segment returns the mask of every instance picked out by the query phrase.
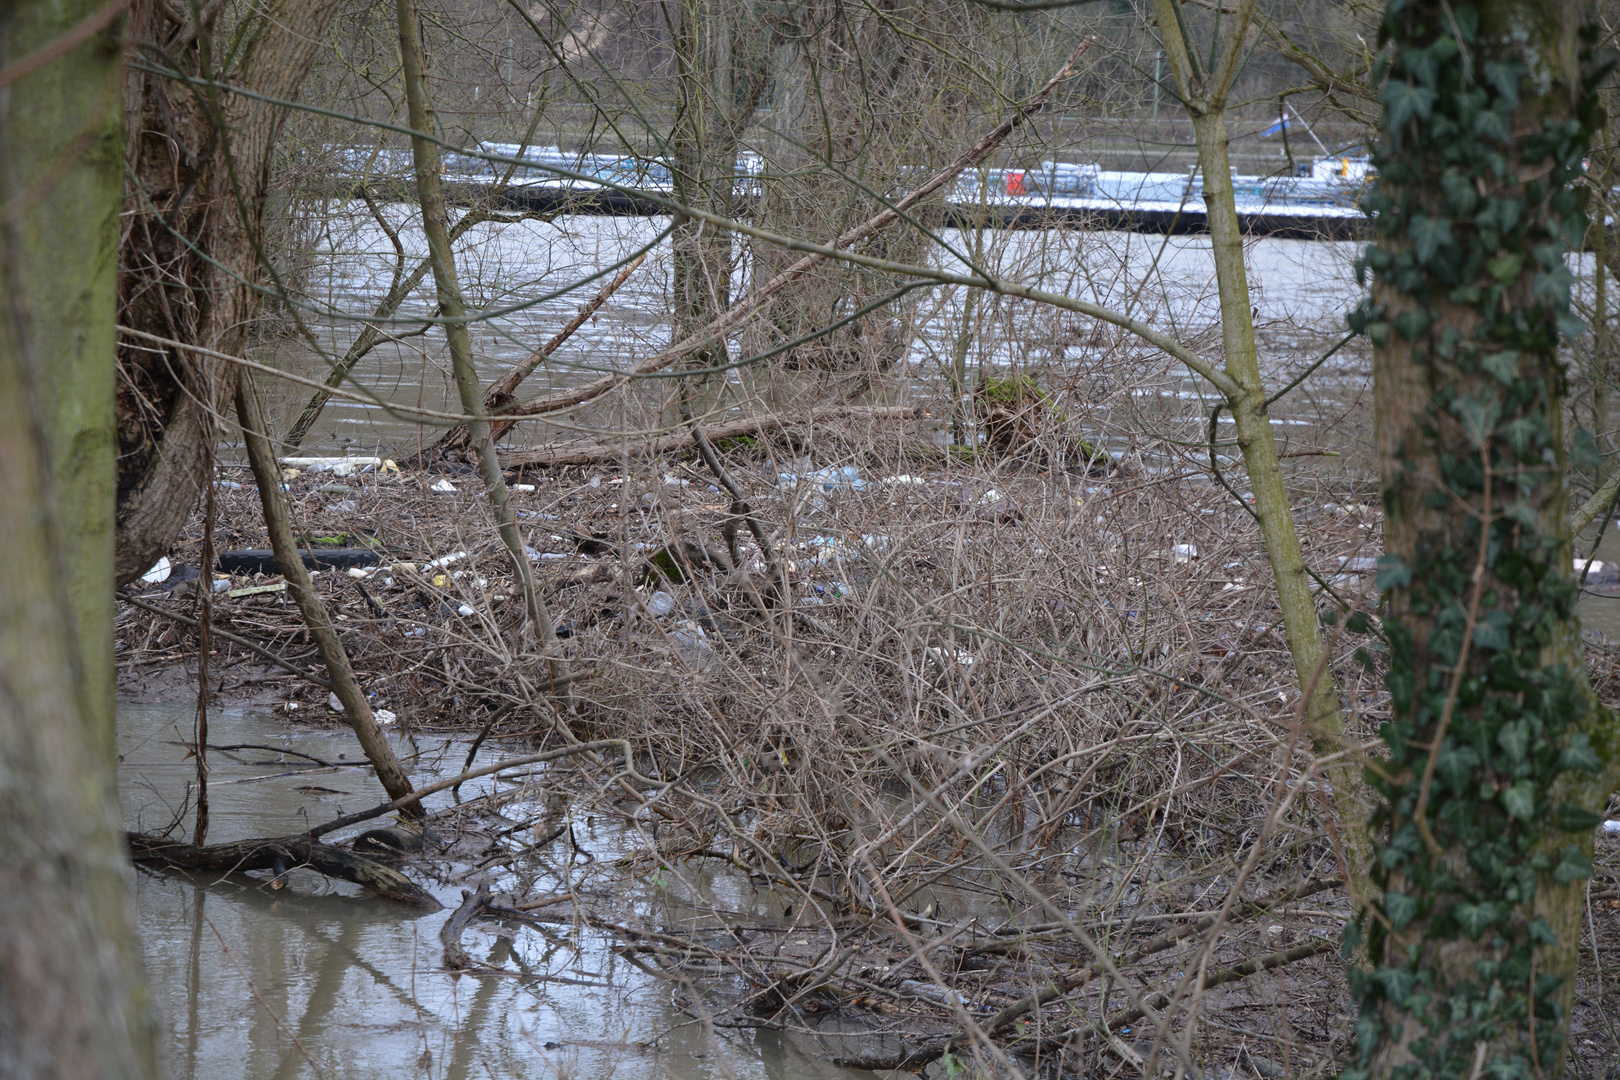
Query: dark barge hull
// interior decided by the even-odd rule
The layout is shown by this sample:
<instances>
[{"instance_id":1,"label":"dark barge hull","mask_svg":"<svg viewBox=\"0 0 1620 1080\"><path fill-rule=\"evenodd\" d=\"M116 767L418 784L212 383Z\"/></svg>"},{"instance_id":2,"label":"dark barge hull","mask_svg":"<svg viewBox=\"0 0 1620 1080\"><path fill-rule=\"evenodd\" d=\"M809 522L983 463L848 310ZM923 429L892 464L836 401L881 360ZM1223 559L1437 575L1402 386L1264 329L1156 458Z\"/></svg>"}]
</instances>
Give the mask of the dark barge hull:
<instances>
[{"instance_id":1,"label":"dark barge hull","mask_svg":"<svg viewBox=\"0 0 1620 1080\"><path fill-rule=\"evenodd\" d=\"M1154 234L1187 235L1208 234L1207 214L1199 207L1176 210L1031 205L949 206L945 219L950 226L1013 229L1062 228L1127 231ZM506 188L496 199L498 207L548 214L568 213L607 216L659 216L669 213L667 207L646 197L622 190L602 189L578 191L548 184ZM1247 213L1239 212L1240 225L1246 235L1305 240L1364 240L1372 235L1367 217L1273 212ZM475 184L458 184L453 181L445 183L446 199L460 206L489 199L489 188Z\"/></svg>"}]
</instances>

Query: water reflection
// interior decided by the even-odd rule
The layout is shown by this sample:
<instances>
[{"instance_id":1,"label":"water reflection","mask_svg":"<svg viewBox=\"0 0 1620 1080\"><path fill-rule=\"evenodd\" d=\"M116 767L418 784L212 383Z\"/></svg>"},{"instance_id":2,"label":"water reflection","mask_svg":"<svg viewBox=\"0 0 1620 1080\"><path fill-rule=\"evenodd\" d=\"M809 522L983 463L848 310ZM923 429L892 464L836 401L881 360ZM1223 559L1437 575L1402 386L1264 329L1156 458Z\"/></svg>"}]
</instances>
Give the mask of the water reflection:
<instances>
[{"instance_id":1,"label":"water reflection","mask_svg":"<svg viewBox=\"0 0 1620 1080\"><path fill-rule=\"evenodd\" d=\"M820 1055L852 1052L840 1038L730 1031L716 1043L671 1002L671 988L624 961L606 935L565 924L535 928L477 920L461 939L472 957L506 973L450 975L442 968L439 929L460 899L454 889L437 892L447 910L428 916L299 870L284 891L272 892L262 878L144 869L137 872L136 897L151 992L160 1018L166 1075L192 1080L280 1080L298 1077L413 1078L665 1077L818 1078L862 1075L831 1068ZM211 754L212 842L277 834L379 801L366 770L346 765L326 769L275 751L296 750L330 762L353 752L343 730L292 729L268 714L227 710L211 717L211 739L272 748ZM191 705L123 705L120 710L121 787L127 820L150 827L166 822L183 803L192 766L178 742L191 723ZM696 914L683 897L701 894L743 917L767 915L764 898L734 876L684 868L664 890L625 890L605 905L619 918L685 923ZM580 828L581 841L605 868L633 846L624 829L599 821ZM412 771L419 780L460 763L466 747L424 738ZM538 861L518 869L541 892L558 884L554 866ZM861 1052L881 1051L881 1042L857 1042Z\"/></svg>"}]
</instances>

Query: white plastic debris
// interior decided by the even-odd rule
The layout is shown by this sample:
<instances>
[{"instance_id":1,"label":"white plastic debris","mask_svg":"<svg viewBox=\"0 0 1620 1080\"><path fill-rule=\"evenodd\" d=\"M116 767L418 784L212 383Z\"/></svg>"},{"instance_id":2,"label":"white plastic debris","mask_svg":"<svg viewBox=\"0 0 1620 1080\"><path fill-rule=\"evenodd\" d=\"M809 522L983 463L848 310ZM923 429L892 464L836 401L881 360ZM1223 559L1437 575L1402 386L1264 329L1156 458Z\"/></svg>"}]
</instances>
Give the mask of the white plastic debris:
<instances>
[{"instance_id":1,"label":"white plastic debris","mask_svg":"<svg viewBox=\"0 0 1620 1080\"><path fill-rule=\"evenodd\" d=\"M370 576L376 568L374 567L351 567L346 572L349 577L358 580L363 580Z\"/></svg>"},{"instance_id":2,"label":"white plastic debris","mask_svg":"<svg viewBox=\"0 0 1620 1080\"><path fill-rule=\"evenodd\" d=\"M1620 579L1620 564L1579 558L1573 560L1574 571L1578 579L1584 574L1586 584L1612 583Z\"/></svg>"},{"instance_id":3,"label":"white plastic debris","mask_svg":"<svg viewBox=\"0 0 1620 1080\"><path fill-rule=\"evenodd\" d=\"M964 669L971 669L975 662L975 657L967 651L946 647L930 646L925 649L925 655L927 659L943 668L954 661L958 665Z\"/></svg>"},{"instance_id":4,"label":"white plastic debris","mask_svg":"<svg viewBox=\"0 0 1620 1080\"><path fill-rule=\"evenodd\" d=\"M212 593L216 593L228 592L232 586L231 578L227 578L212 579L211 586Z\"/></svg>"},{"instance_id":5,"label":"white plastic debris","mask_svg":"<svg viewBox=\"0 0 1620 1080\"><path fill-rule=\"evenodd\" d=\"M992 505L1002 500L1004 496L996 489L990 489L983 494L978 500L979 504L985 506Z\"/></svg>"},{"instance_id":6,"label":"white plastic debris","mask_svg":"<svg viewBox=\"0 0 1620 1080\"><path fill-rule=\"evenodd\" d=\"M346 476L367 468L381 468L385 461L379 457L358 457L291 457L281 459L280 464L284 466L298 468L314 473L319 472L330 472L337 476Z\"/></svg>"},{"instance_id":7,"label":"white plastic debris","mask_svg":"<svg viewBox=\"0 0 1620 1080\"><path fill-rule=\"evenodd\" d=\"M523 484L519 483L510 485L510 490L515 493L532 493L537 490L537 486L532 484Z\"/></svg>"},{"instance_id":8,"label":"white plastic debris","mask_svg":"<svg viewBox=\"0 0 1620 1080\"><path fill-rule=\"evenodd\" d=\"M865 491L869 485L861 476L858 468L851 466L828 468L809 473L787 472L779 473L777 477L778 485L785 488L797 487L800 483L817 486L825 493L843 490Z\"/></svg>"},{"instance_id":9,"label":"white plastic debris","mask_svg":"<svg viewBox=\"0 0 1620 1080\"><path fill-rule=\"evenodd\" d=\"M1172 550L1175 563L1184 563L1190 560L1198 557L1198 551L1195 545L1189 544L1176 544Z\"/></svg>"},{"instance_id":10,"label":"white plastic debris","mask_svg":"<svg viewBox=\"0 0 1620 1080\"><path fill-rule=\"evenodd\" d=\"M456 486L447 479L441 478L430 486L431 491L445 493L454 493L458 490Z\"/></svg>"},{"instance_id":11,"label":"white plastic debris","mask_svg":"<svg viewBox=\"0 0 1620 1080\"><path fill-rule=\"evenodd\" d=\"M453 564L469 557L471 553L465 549L442 556L425 564L425 569L435 569Z\"/></svg>"},{"instance_id":12,"label":"white plastic debris","mask_svg":"<svg viewBox=\"0 0 1620 1080\"><path fill-rule=\"evenodd\" d=\"M914 486L927 485L927 479L904 474L882 478L881 483L885 485Z\"/></svg>"},{"instance_id":13,"label":"white plastic debris","mask_svg":"<svg viewBox=\"0 0 1620 1080\"><path fill-rule=\"evenodd\" d=\"M667 616L676 609L676 600L666 592L659 591L652 594L646 601L647 610L655 617L660 618Z\"/></svg>"},{"instance_id":14,"label":"white plastic debris","mask_svg":"<svg viewBox=\"0 0 1620 1080\"><path fill-rule=\"evenodd\" d=\"M474 609L465 603L458 606L458 614L464 617L471 617L474 613Z\"/></svg>"},{"instance_id":15,"label":"white plastic debris","mask_svg":"<svg viewBox=\"0 0 1620 1080\"><path fill-rule=\"evenodd\" d=\"M169 560L166 556L160 558L141 578L142 582L148 584L159 584L167 580L171 574L172 568Z\"/></svg>"},{"instance_id":16,"label":"white plastic debris","mask_svg":"<svg viewBox=\"0 0 1620 1080\"><path fill-rule=\"evenodd\" d=\"M327 701L328 708L332 711L340 713L344 711L343 705L337 695L334 692L329 694Z\"/></svg>"},{"instance_id":17,"label":"white plastic debris","mask_svg":"<svg viewBox=\"0 0 1620 1080\"><path fill-rule=\"evenodd\" d=\"M1602 824L1602 831L1607 835L1620 835L1620 820L1605 820Z\"/></svg>"},{"instance_id":18,"label":"white plastic debris","mask_svg":"<svg viewBox=\"0 0 1620 1080\"><path fill-rule=\"evenodd\" d=\"M713 662L712 650L704 630L695 621L687 620L676 624L669 634L670 641L688 664L696 668L708 668Z\"/></svg>"},{"instance_id":19,"label":"white plastic debris","mask_svg":"<svg viewBox=\"0 0 1620 1080\"><path fill-rule=\"evenodd\" d=\"M374 711L374 717L379 725L387 726L393 724L397 721L397 717L395 713L386 709L379 709Z\"/></svg>"}]
</instances>

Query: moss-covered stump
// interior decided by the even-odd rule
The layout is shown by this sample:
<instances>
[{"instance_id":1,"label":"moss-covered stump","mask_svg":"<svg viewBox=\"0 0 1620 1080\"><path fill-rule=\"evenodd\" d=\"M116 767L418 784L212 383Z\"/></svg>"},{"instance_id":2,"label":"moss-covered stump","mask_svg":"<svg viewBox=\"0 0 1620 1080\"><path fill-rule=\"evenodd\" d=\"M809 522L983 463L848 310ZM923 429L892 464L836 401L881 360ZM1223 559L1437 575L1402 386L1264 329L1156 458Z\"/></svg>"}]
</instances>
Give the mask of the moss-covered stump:
<instances>
[{"instance_id":1,"label":"moss-covered stump","mask_svg":"<svg viewBox=\"0 0 1620 1080\"><path fill-rule=\"evenodd\" d=\"M1047 464L1094 469L1110 469L1114 464L1109 455L1083 438L1063 434L1070 418L1052 401L1050 394L1029 376L1016 372L1003 376L982 378L973 391L974 416L984 429L984 449L998 458L1024 458ZM1053 447L1060 448L1060 462L1049 462L1049 456Z\"/></svg>"}]
</instances>

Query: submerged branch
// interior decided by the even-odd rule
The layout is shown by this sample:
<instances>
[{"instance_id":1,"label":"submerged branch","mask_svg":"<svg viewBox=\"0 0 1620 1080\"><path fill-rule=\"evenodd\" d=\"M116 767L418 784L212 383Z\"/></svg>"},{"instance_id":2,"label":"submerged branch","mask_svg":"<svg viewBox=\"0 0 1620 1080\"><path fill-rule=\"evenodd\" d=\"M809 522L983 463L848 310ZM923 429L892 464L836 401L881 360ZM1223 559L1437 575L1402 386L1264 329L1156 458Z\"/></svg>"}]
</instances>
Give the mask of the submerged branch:
<instances>
[{"instance_id":1,"label":"submerged branch","mask_svg":"<svg viewBox=\"0 0 1620 1080\"><path fill-rule=\"evenodd\" d=\"M432 913L443 906L428 892L398 870L362 856L321 843L308 834L244 840L204 847L171 841L159 836L131 832L126 836L132 859L138 862L157 862L176 867L231 873L254 870L273 870L278 882L287 871L304 865L326 876L361 885L380 896L413 905Z\"/></svg>"}]
</instances>

